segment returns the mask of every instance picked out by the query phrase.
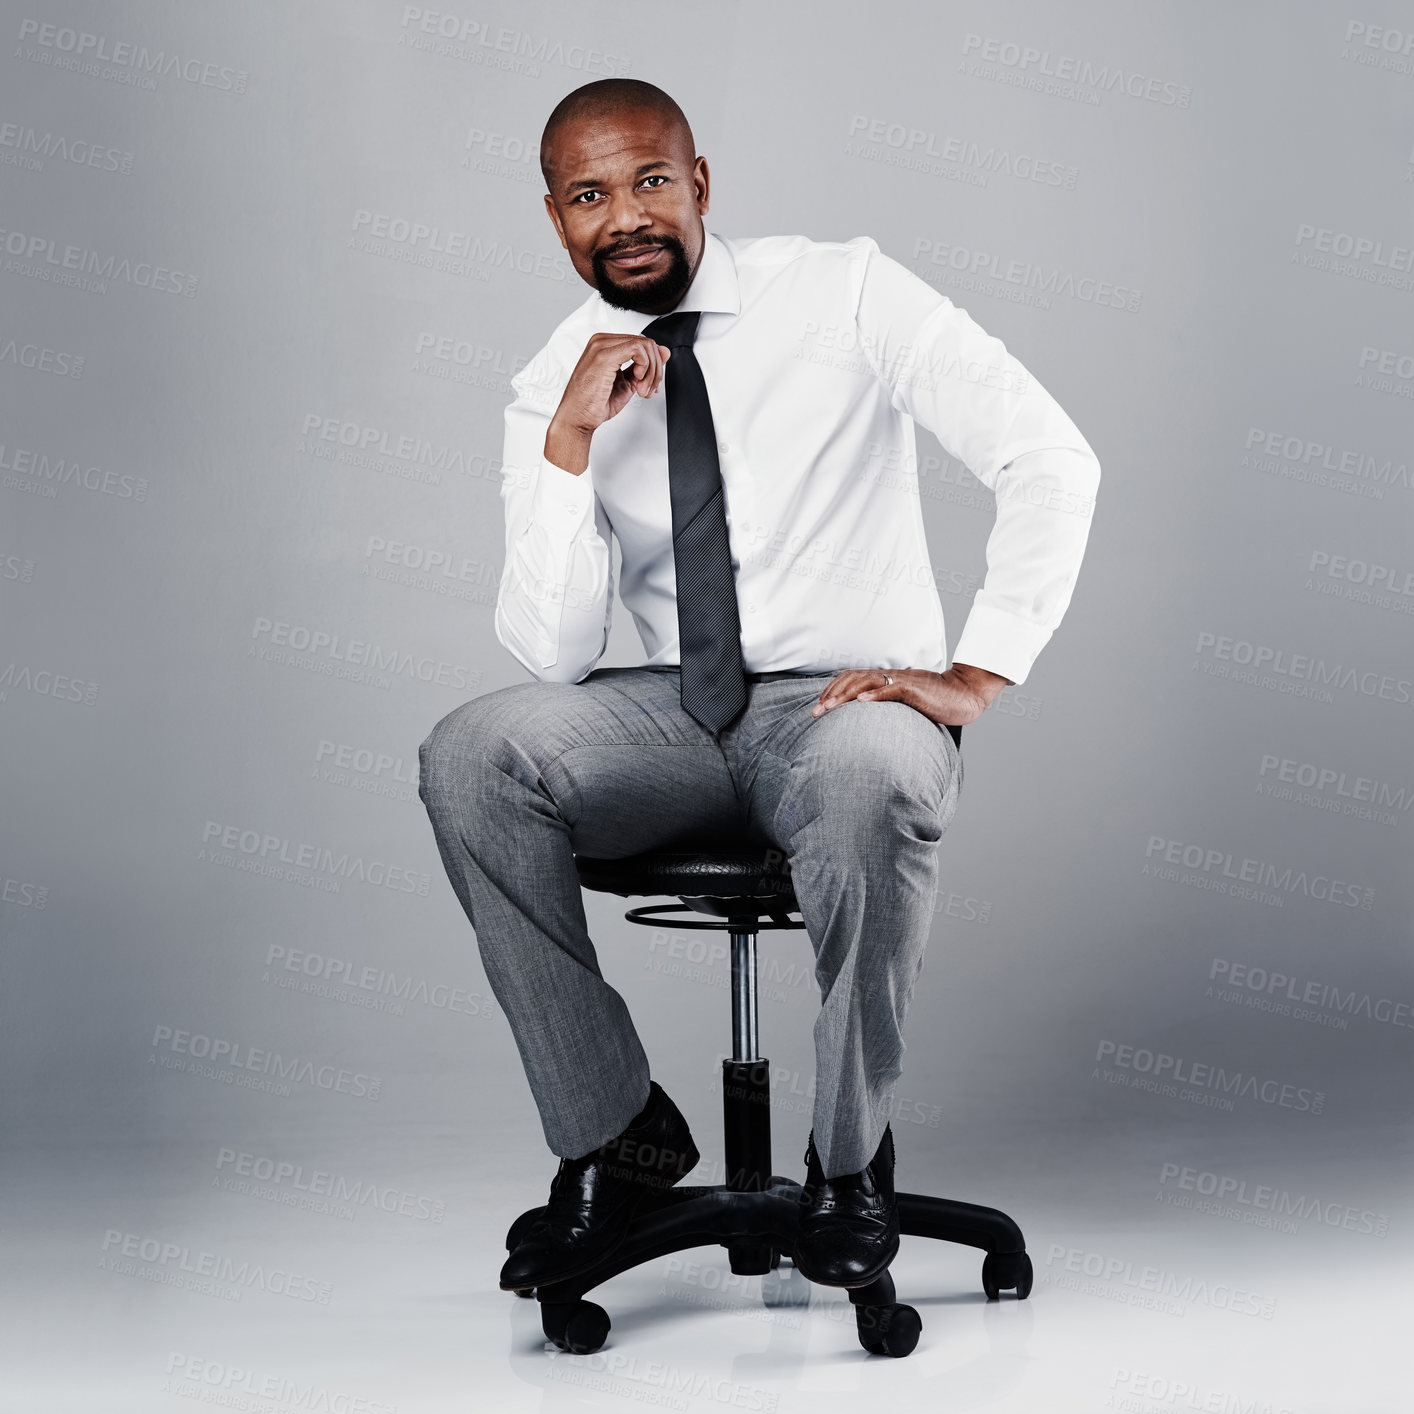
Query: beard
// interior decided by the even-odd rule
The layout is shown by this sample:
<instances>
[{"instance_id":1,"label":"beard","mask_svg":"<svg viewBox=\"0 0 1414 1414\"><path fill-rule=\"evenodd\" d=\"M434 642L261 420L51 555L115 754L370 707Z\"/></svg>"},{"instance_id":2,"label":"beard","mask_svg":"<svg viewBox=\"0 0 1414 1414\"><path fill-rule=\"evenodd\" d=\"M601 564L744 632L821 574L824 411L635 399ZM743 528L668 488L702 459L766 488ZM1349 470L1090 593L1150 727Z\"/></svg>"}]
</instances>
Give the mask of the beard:
<instances>
[{"instance_id":1,"label":"beard","mask_svg":"<svg viewBox=\"0 0 1414 1414\"><path fill-rule=\"evenodd\" d=\"M675 306L686 292L691 282L692 271L682 242L673 236L657 236L625 241L597 252L591 257L596 287L602 299L611 306L638 313L654 313ZM663 272L649 279L635 277L632 286L621 285L612 278L605 258L621 251L645 245L663 246L669 254L669 262Z\"/></svg>"}]
</instances>

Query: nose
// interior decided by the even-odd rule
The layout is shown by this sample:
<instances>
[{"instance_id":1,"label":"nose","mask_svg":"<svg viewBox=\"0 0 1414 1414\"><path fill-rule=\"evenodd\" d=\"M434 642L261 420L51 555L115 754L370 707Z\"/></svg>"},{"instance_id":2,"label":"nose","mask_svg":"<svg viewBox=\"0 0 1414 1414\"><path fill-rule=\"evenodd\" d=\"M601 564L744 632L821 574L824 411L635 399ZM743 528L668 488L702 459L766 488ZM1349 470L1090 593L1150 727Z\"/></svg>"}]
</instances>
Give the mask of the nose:
<instances>
[{"instance_id":1,"label":"nose","mask_svg":"<svg viewBox=\"0 0 1414 1414\"><path fill-rule=\"evenodd\" d=\"M634 234L652 224L651 218L646 211L636 190L631 189L612 194L609 214L610 236L616 238Z\"/></svg>"}]
</instances>

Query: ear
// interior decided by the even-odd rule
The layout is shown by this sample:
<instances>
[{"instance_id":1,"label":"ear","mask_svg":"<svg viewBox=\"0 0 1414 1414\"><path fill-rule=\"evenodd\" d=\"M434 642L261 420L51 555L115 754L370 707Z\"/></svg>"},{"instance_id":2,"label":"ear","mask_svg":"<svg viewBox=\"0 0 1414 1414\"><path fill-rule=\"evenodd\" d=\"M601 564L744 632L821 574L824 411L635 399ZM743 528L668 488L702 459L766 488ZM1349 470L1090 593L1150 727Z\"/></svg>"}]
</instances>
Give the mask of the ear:
<instances>
[{"instance_id":1,"label":"ear","mask_svg":"<svg viewBox=\"0 0 1414 1414\"><path fill-rule=\"evenodd\" d=\"M555 229L562 248L568 249L563 227L559 212L550 194L546 193L544 197L545 207Z\"/></svg>"},{"instance_id":2,"label":"ear","mask_svg":"<svg viewBox=\"0 0 1414 1414\"><path fill-rule=\"evenodd\" d=\"M710 175L705 157L698 156L695 161L693 173L693 179L699 214L705 214L709 211Z\"/></svg>"}]
</instances>

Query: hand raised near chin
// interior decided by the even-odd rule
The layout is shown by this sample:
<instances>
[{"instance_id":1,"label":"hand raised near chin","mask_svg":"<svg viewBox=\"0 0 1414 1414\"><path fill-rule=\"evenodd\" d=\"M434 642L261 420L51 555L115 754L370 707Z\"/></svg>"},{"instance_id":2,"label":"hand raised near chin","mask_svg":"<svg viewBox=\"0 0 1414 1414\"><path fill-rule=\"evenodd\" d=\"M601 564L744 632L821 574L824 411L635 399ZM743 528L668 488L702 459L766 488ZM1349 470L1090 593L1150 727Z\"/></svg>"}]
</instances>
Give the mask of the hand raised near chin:
<instances>
[{"instance_id":1,"label":"hand raised near chin","mask_svg":"<svg viewBox=\"0 0 1414 1414\"><path fill-rule=\"evenodd\" d=\"M595 430L623 410L635 395L649 399L661 388L670 350L644 335L597 333L590 337L568 381L547 431L544 454L553 464L577 476L587 468L590 444Z\"/></svg>"}]
</instances>

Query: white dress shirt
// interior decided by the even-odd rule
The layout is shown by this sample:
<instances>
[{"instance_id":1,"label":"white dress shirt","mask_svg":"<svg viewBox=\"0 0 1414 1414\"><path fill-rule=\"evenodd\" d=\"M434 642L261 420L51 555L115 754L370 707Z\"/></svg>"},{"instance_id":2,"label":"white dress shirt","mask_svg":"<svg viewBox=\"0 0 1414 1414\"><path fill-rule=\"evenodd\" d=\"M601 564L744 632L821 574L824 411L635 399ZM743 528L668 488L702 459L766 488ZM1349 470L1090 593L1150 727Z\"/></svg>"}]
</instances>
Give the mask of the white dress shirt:
<instances>
[{"instance_id":1,"label":"white dress shirt","mask_svg":"<svg viewBox=\"0 0 1414 1414\"><path fill-rule=\"evenodd\" d=\"M676 311L702 310L695 350L709 394L719 453L746 672L824 672L859 667L946 669L949 662L944 618L927 549L916 471L915 419L998 497L985 574L955 648L954 658L1022 683L1068 607L1087 540L1100 469L1096 455L1062 408L1007 350L947 298L861 237L840 244L789 237L729 239L707 231L700 265ZM577 683L596 665L606 645L614 592L610 535L621 545L620 597L635 621L651 666L680 662L663 387L649 399L637 397L593 433L587 470L573 475L544 458L545 435L570 374L593 332L640 333L654 317L613 308L596 293L565 319L512 383L502 474L506 558L495 616L496 637L538 680Z\"/></svg>"}]
</instances>

